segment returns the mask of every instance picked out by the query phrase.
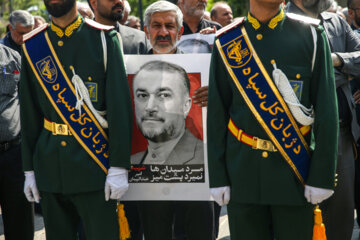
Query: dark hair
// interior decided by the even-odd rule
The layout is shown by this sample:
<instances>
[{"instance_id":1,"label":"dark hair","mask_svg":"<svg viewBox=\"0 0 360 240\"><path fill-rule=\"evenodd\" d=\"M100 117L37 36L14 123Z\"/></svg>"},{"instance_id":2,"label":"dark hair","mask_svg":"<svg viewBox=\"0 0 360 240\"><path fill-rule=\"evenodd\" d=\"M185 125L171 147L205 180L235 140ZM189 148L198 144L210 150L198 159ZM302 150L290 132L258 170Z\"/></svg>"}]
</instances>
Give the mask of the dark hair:
<instances>
[{"instance_id":1,"label":"dark hair","mask_svg":"<svg viewBox=\"0 0 360 240\"><path fill-rule=\"evenodd\" d=\"M141 72L145 70L152 71L159 70L163 72L167 72L172 73L176 72L180 74L181 75L186 89L188 94L190 93L190 81L188 76L185 70L180 66L172 63L157 60L155 61L151 61L146 63L142 66L140 68L136 73L134 79L135 80L137 75Z\"/></svg>"}]
</instances>

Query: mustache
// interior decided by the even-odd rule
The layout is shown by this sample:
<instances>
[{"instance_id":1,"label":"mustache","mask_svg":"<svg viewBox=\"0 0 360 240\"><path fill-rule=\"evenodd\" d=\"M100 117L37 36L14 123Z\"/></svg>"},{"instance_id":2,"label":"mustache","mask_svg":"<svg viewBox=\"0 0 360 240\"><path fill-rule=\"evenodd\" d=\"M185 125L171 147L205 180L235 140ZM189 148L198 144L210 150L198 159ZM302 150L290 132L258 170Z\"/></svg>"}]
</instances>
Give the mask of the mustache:
<instances>
[{"instance_id":1,"label":"mustache","mask_svg":"<svg viewBox=\"0 0 360 240\"><path fill-rule=\"evenodd\" d=\"M171 39L170 35L166 35L168 36L158 36L157 35L156 40L166 40L171 41Z\"/></svg>"},{"instance_id":2,"label":"mustache","mask_svg":"<svg viewBox=\"0 0 360 240\"><path fill-rule=\"evenodd\" d=\"M119 3L115 4L112 8L112 10L116 9L117 8L121 8L123 11L123 5Z\"/></svg>"},{"instance_id":3,"label":"mustache","mask_svg":"<svg viewBox=\"0 0 360 240\"><path fill-rule=\"evenodd\" d=\"M203 6L205 9L207 5L205 2L200 2L196 5L199 6Z\"/></svg>"},{"instance_id":4,"label":"mustache","mask_svg":"<svg viewBox=\"0 0 360 240\"><path fill-rule=\"evenodd\" d=\"M148 121L148 120L152 121L156 121L165 122L165 119L160 117L154 116L144 116L142 117L141 118L141 122Z\"/></svg>"}]
</instances>

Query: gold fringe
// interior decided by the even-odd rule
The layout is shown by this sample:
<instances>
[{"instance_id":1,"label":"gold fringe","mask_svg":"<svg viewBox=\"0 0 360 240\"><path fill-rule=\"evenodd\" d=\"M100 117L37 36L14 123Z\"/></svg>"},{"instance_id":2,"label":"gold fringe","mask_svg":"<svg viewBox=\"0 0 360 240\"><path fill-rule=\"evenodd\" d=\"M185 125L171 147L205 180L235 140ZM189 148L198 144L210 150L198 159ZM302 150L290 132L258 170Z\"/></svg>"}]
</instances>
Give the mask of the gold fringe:
<instances>
[{"instance_id":1,"label":"gold fringe","mask_svg":"<svg viewBox=\"0 0 360 240\"><path fill-rule=\"evenodd\" d=\"M313 232L313 236L312 240L326 240L326 231L325 226L323 223L321 211L319 208L319 206L317 205L314 210L314 221Z\"/></svg>"},{"instance_id":2,"label":"gold fringe","mask_svg":"<svg viewBox=\"0 0 360 240\"><path fill-rule=\"evenodd\" d=\"M117 206L118 220L119 224L120 240L125 240L131 237L130 232L128 221L125 215L124 206L124 205L119 202L118 202Z\"/></svg>"}]
</instances>

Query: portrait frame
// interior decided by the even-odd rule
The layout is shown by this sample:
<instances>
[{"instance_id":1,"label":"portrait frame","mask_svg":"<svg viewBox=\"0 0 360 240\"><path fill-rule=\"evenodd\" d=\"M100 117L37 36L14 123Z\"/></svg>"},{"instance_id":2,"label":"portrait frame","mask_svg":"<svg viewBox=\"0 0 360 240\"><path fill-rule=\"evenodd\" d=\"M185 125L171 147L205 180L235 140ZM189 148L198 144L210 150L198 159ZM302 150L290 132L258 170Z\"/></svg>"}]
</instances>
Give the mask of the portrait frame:
<instances>
[{"instance_id":1,"label":"portrait frame","mask_svg":"<svg viewBox=\"0 0 360 240\"><path fill-rule=\"evenodd\" d=\"M122 200L134 201L143 200L181 200L204 201L210 200L209 183L207 160L206 127L206 107L201 108L197 106L199 108L202 116L201 120L204 157L204 162L203 166L204 170L203 181L197 182L189 182L185 181L181 182L134 182L132 177L134 177L133 171L141 171L141 169L135 169L133 164L132 169L129 173L129 189L126 194L122 197ZM133 92L132 83L134 76L143 65L152 61L162 61L175 64L183 68L189 76L194 76L196 81L199 81L199 86L195 87L208 86L209 70L211 54L161 54L157 55L124 55L130 90L133 99ZM133 140L132 157L144 149L137 146L141 142L139 139L138 132L133 135ZM138 131L135 121L135 114L134 117L134 132ZM186 167L193 165L184 165L184 169ZM189 77L192 84L193 78ZM191 92L195 91L191 88ZM194 105L192 102L192 109ZM133 107L134 103L132 99ZM175 167L174 169L179 169Z\"/></svg>"}]
</instances>

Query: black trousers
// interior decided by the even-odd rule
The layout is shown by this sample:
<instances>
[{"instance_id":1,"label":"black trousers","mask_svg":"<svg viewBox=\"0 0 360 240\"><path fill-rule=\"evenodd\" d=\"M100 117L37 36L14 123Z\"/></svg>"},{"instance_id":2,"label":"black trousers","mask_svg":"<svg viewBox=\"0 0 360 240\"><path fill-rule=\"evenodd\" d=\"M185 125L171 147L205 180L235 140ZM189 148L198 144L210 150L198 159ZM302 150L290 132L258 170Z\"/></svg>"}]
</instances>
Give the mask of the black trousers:
<instances>
[{"instance_id":1,"label":"black trousers","mask_svg":"<svg viewBox=\"0 0 360 240\"><path fill-rule=\"evenodd\" d=\"M337 167L336 171L338 175L338 180L337 185L334 190L335 190L334 194L328 199L321 203L320 207L322 210L322 215L326 229L327 239L330 240L350 240L352 236L354 221L355 198L354 194L355 178L355 165L353 143L353 138L349 127L340 127L339 132L338 150Z\"/></svg>"},{"instance_id":2,"label":"black trousers","mask_svg":"<svg viewBox=\"0 0 360 240\"><path fill-rule=\"evenodd\" d=\"M28 202L23 192L24 182L24 174L22 169L20 144L10 148L10 149L5 152L0 153L0 203L4 227L5 240L32 240L34 236L34 217L32 204Z\"/></svg>"},{"instance_id":3,"label":"black trousers","mask_svg":"<svg viewBox=\"0 0 360 240\"><path fill-rule=\"evenodd\" d=\"M360 143L358 140L357 151L357 159L355 159L355 205L357 217L356 219L359 226L360 226Z\"/></svg>"},{"instance_id":4,"label":"black trousers","mask_svg":"<svg viewBox=\"0 0 360 240\"><path fill-rule=\"evenodd\" d=\"M207 201L143 201L138 203L138 207L144 231L145 240L171 240L173 235L173 227L176 220L181 220L184 227L185 234L188 240L215 240L214 231L214 213L213 202ZM183 214L183 217L176 217L179 213Z\"/></svg>"},{"instance_id":5,"label":"black trousers","mask_svg":"<svg viewBox=\"0 0 360 240\"><path fill-rule=\"evenodd\" d=\"M128 221L130 230L131 232L131 237L127 240L142 240L143 238L143 231L138 209L138 205L136 201L121 201L122 204L124 204L124 209L126 217Z\"/></svg>"}]
</instances>

